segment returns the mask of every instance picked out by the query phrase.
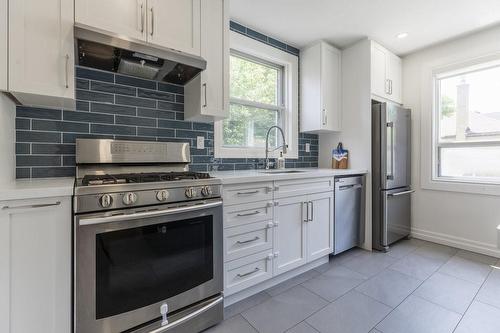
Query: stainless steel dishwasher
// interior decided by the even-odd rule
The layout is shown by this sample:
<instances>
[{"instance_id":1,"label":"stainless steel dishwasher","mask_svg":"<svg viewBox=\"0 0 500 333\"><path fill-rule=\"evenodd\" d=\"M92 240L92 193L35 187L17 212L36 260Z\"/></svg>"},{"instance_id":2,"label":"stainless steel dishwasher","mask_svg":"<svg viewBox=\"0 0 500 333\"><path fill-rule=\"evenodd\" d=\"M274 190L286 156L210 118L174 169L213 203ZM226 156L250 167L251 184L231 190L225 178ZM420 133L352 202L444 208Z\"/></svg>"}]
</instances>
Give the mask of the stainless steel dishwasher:
<instances>
[{"instance_id":1,"label":"stainless steel dishwasher","mask_svg":"<svg viewBox=\"0 0 500 333\"><path fill-rule=\"evenodd\" d=\"M359 245L364 239L364 231L365 227L364 216L364 207L365 203L364 196L364 176L355 176L335 177L334 213L334 254L338 254Z\"/></svg>"}]
</instances>

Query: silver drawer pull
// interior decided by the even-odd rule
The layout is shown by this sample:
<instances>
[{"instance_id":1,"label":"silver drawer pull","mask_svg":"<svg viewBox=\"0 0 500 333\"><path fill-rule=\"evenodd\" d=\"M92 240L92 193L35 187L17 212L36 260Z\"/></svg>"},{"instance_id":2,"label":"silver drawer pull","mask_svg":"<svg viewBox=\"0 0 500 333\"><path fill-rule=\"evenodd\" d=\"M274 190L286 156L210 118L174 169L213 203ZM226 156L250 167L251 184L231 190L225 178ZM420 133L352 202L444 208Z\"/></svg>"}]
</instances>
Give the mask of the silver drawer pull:
<instances>
[{"instance_id":1,"label":"silver drawer pull","mask_svg":"<svg viewBox=\"0 0 500 333\"><path fill-rule=\"evenodd\" d=\"M31 209L42 208L47 207L58 206L62 203L59 201L58 201L54 203L42 204L38 204L28 205L9 207L11 206L6 206L2 207L2 210L6 210L25 209Z\"/></svg>"},{"instance_id":2,"label":"silver drawer pull","mask_svg":"<svg viewBox=\"0 0 500 333\"><path fill-rule=\"evenodd\" d=\"M244 277L254 274L259 271L260 271L260 269L256 267L257 268L253 268L255 269L251 271L246 273L241 274L237 274L237 276L241 278Z\"/></svg>"},{"instance_id":3,"label":"silver drawer pull","mask_svg":"<svg viewBox=\"0 0 500 333\"><path fill-rule=\"evenodd\" d=\"M242 213L236 215L239 217L251 216L255 215L260 214L260 211L253 211L255 212L247 213Z\"/></svg>"},{"instance_id":4,"label":"silver drawer pull","mask_svg":"<svg viewBox=\"0 0 500 333\"><path fill-rule=\"evenodd\" d=\"M256 194L260 192L257 190L253 191L243 192L237 192L237 195L245 195Z\"/></svg>"},{"instance_id":5,"label":"silver drawer pull","mask_svg":"<svg viewBox=\"0 0 500 333\"><path fill-rule=\"evenodd\" d=\"M245 244L249 243L254 242L260 239L261 238L257 236L254 238L249 240L241 241L237 241L238 244Z\"/></svg>"},{"instance_id":6,"label":"silver drawer pull","mask_svg":"<svg viewBox=\"0 0 500 333\"><path fill-rule=\"evenodd\" d=\"M410 190L408 191L400 192L398 193L388 194L388 196L393 197L395 197L405 195L411 194L415 192L415 190Z\"/></svg>"}]
</instances>

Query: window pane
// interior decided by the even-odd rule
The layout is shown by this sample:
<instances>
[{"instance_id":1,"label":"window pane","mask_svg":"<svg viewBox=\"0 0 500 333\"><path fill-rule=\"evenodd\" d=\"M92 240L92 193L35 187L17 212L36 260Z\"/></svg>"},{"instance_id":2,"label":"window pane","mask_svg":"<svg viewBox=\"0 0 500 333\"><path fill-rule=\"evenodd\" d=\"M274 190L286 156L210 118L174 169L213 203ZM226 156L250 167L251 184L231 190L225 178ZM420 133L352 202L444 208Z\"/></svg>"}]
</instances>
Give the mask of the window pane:
<instances>
[{"instance_id":1,"label":"window pane","mask_svg":"<svg viewBox=\"0 0 500 333\"><path fill-rule=\"evenodd\" d=\"M281 71L277 68L232 55L230 56L230 97L268 104L278 105L278 90L279 76Z\"/></svg>"},{"instance_id":2,"label":"window pane","mask_svg":"<svg viewBox=\"0 0 500 333\"><path fill-rule=\"evenodd\" d=\"M495 67L468 73L439 80L439 136L441 142L466 141L483 141L500 140L500 100L497 95L500 91L500 67Z\"/></svg>"},{"instance_id":3,"label":"window pane","mask_svg":"<svg viewBox=\"0 0 500 333\"><path fill-rule=\"evenodd\" d=\"M473 178L479 181L500 181L500 147L494 146L496 147L469 147L447 148L440 148L441 163L440 176L447 177Z\"/></svg>"},{"instance_id":4,"label":"window pane","mask_svg":"<svg viewBox=\"0 0 500 333\"><path fill-rule=\"evenodd\" d=\"M250 107L237 104L230 104L230 117L224 120L223 131L223 136L224 146L229 147L265 147L265 142L267 130L274 125L278 125L279 117L279 113L275 111ZM276 147L276 132L270 134L270 147Z\"/></svg>"}]
</instances>

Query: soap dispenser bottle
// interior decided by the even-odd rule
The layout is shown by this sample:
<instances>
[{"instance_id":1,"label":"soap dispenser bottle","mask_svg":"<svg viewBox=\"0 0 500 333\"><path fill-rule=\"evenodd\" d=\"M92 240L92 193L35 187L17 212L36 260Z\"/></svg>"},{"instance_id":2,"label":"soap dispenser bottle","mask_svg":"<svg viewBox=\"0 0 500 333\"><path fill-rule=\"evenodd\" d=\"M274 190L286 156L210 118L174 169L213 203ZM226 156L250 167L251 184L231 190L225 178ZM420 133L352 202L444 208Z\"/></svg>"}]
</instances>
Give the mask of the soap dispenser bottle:
<instances>
[{"instance_id":1,"label":"soap dispenser bottle","mask_svg":"<svg viewBox=\"0 0 500 333\"><path fill-rule=\"evenodd\" d=\"M283 156L283 152L280 152L280 154L277 160L277 169L284 169L285 167L285 158Z\"/></svg>"}]
</instances>

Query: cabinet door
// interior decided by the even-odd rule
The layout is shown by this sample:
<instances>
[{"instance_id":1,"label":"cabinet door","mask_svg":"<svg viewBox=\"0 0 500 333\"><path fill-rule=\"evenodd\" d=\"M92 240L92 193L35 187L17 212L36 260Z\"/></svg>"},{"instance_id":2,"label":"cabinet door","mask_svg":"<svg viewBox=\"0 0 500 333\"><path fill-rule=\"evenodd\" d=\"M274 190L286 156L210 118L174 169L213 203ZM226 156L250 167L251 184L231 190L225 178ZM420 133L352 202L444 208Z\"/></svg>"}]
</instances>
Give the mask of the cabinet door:
<instances>
[{"instance_id":1,"label":"cabinet door","mask_svg":"<svg viewBox=\"0 0 500 333\"><path fill-rule=\"evenodd\" d=\"M0 0L0 91L6 91L8 83L7 80L7 70L8 62L7 64L8 36L8 17L7 4L8 0Z\"/></svg>"},{"instance_id":2,"label":"cabinet door","mask_svg":"<svg viewBox=\"0 0 500 333\"><path fill-rule=\"evenodd\" d=\"M74 41L73 37L74 15L73 0L18 0L9 2L9 90L21 103L52 107L73 107L75 90L74 83Z\"/></svg>"},{"instance_id":3,"label":"cabinet door","mask_svg":"<svg viewBox=\"0 0 500 333\"><path fill-rule=\"evenodd\" d=\"M195 55L200 55L200 26L201 22L200 18L201 4L201 0L148 0L148 11L147 15L148 27L148 41L157 45L174 49L180 51Z\"/></svg>"},{"instance_id":4,"label":"cabinet door","mask_svg":"<svg viewBox=\"0 0 500 333\"><path fill-rule=\"evenodd\" d=\"M229 10L229 0L201 0L201 55L207 62L207 68L197 77L185 86L185 92L186 98L185 109L185 119L196 121L210 121L226 118L229 112Z\"/></svg>"},{"instance_id":5,"label":"cabinet door","mask_svg":"<svg viewBox=\"0 0 500 333\"><path fill-rule=\"evenodd\" d=\"M146 32L146 0L75 0L75 23L88 26L121 35L131 38L145 40Z\"/></svg>"},{"instance_id":6,"label":"cabinet door","mask_svg":"<svg viewBox=\"0 0 500 333\"><path fill-rule=\"evenodd\" d=\"M389 87L389 99L393 101L401 104L402 100L402 63L401 58L391 53L388 53L387 58L387 77L389 81L390 86Z\"/></svg>"},{"instance_id":7,"label":"cabinet door","mask_svg":"<svg viewBox=\"0 0 500 333\"><path fill-rule=\"evenodd\" d=\"M306 251L305 226L304 222L307 218L307 204L304 196L296 196L298 197L285 198L278 201L275 209L274 250L275 255L274 266L274 274L277 275L298 267L306 263Z\"/></svg>"},{"instance_id":8,"label":"cabinet door","mask_svg":"<svg viewBox=\"0 0 500 333\"><path fill-rule=\"evenodd\" d=\"M328 44L323 44L321 54L321 98L322 100L321 129L329 131L340 131L341 127L341 52Z\"/></svg>"},{"instance_id":9,"label":"cabinet door","mask_svg":"<svg viewBox=\"0 0 500 333\"><path fill-rule=\"evenodd\" d=\"M71 227L71 198L54 198L31 200L0 202L0 289L2 297L0 297L0 331L7 333L44 332L57 333L66 333L71 332ZM48 206L36 208L31 205L46 205Z\"/></svg>"},{"instance_id":10,"label":"cabinet door","mask_svg":"<svg viewBox=\"0 0 500 333\"><path fill-rule=\"evenodd\" d=\"M333 224L333 191L329 192L314 194L308 196L309 207L309 220L306 224L307 230L307 262L312 261L329 254L333 252L333 239L334 235Z\"/></svg>"},{"instance_id":11,"label":"cabinet door","mask_svg":"<svg viewBox=\"0 0 500 333\"><path fill-rule=\"evenodd\" d=\"M386 75L386 67L387 63L386 56L387 58L386 50L376 43L372 43L371 53L371 79L372 93L376 95L384 98L388 98L388 83Z\"/></svg>"}]
</instances>

